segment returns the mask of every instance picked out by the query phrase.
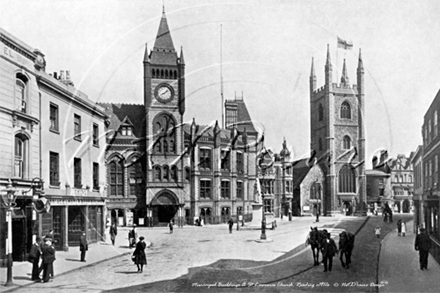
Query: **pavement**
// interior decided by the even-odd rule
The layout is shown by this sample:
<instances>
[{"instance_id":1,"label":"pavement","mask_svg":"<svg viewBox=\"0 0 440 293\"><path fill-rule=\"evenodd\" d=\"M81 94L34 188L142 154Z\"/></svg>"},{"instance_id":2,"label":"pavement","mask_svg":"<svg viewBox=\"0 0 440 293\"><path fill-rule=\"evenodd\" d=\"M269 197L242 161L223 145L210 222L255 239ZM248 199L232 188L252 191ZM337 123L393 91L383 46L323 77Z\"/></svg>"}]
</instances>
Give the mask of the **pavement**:
<instances>
[{"instance_id":1,"label":"pavement","mask_svg":"<svg viewBox=\"0 0 440 293\"><path fill-rule=\"evenodd\" d=\"M261 269L267 265L260 266L255 262L272 260L271 273L261 279L269 278L273 280L274 274L278 277L292 275L292 272L278 272L276 263L294 259L305 250L304 241L309 229L309 225L328 228L335 227L334 233L339 232L336 226L343 221L352 222L353 228L361 227L362 219L368 219L364 217L321 217L319 223L314 223L314 218L308 217L292 218L292 222L277 220L278 229L267 231L268 237L275 241L273 243L257 244L259 234L251 231L236 231L235 224L233 234L226 234L246 246L245 250L240 248L234 249L222 248L223 245L217 246L219 260L225 258L251 260L253 269ZM398 237L395 230L386 235L381 242L379 265L378 280L385 280L387 285L378 289L382 292L438 292L438 276L440 276L440 265L429 255L428 271L420 271L418 261L418 254L414 249L414 242L415 236L412 232L412 222L407 222L407 237ZM55 282L58 277L93 266L107 260L131 254L133 250L129 248L127 236L128 228L120 227L118 231L115 246L108 242L102 242L89 245L89 249L86 257L87 262L79 262L80 253L78 247L71 247L68 252L56 251L56 260L54 264ZM27 262L14 262L13 269L13 287L2 287L1 291L4 292L15 289L24 289L32 284L31 277L31 264ZM147 245L152 248L162 243L168 233L167 228L137 228L138 236L145 236ZM226 239L220 234L227 233L227 225L208 225L203 227L186 226L182 228L175 227L175 232L204 231L219 234L214 240ZM170 280L181 274L180 269L193 274L196 266L213 264L212 260L201 257L197 264L188 262L188 267L178 269L175 276L160 276L152 282L165 279ZM0 286L6 282L7 268L0 268ZM287 231L293 231L295 236L286 240ZM199 254L208 253L212 254L212 250L200 250ZM310 263L310 257L307 253L307 262ZM198 238L197 242L205 241ZM297 248L292 251L293 246ZM243 241L244 237L248 240ZM265 249L261 249L264 245Z\"/></svg>"},{"instance_id":2,"label":"pavement","mask_svg":"<svg viewBox=\"0 0 440 293\"><path fill-rule=\"evenodd\" d=\"M429 255L428 264L428 270L421 271L419 261L419 253L414 248L415 239L416 235L413 232L413 220L407 223L407 232L405 237L397 236L397 228L386 235L382 242L379 263L378 279L388 281L388 285L379 288L379 292L383 293L388 292L439 292L440 284L440 266L431 255Z\"/></svg>"}]
</instances>

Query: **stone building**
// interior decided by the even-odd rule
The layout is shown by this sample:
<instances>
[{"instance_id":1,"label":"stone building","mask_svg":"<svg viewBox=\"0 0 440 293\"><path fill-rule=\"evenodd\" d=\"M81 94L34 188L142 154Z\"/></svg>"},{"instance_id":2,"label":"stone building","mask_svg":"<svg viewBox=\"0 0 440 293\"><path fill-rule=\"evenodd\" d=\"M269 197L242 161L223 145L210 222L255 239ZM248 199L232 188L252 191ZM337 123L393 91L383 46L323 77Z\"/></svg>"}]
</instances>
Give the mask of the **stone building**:
<instances>
[{"instance_id":1,"label":"stone building","mask_svg":"<svg viewBox=\"0 0 440 293\"><path fill-rule=\"evenodd\" d=\"M114 221L121 225L141 225L150 226L165 225L171 220L180 225L187 224L194 224L196 218L204 223L215 223L226 222L230 217L239 215L249 217L254 194L254 187L256 178L255 159L258 135L242 98L225 101L226 118L226 128L215 121L208 125L198 125L194 118L191 124L184 123L185 105L185 62L182 48L177 54L172 40L166 16L164 12L160 22L155 42L151 51L146 48L143 60L144 78L144 102L138 105L101 104L109 117L107 128L109 145L106 152L108 172L108 209Z\"/></svg>"},{"instance_id":2,"label":"stone building","mask_svg":"<svg viewBox=\"0 0 440 293\"><path fill-rule=\"evenodd\" d=\"M350 85L347 73L345 59L340 84L333 82L333 72L329 49L328 47L325 69L325 85L318 89L313 60L311 65L310 88L311 134L311 152L318 159L318 163L325 175L323 186L324 202L323 215L334 215L344 211L366 210L366 187L365 166L364 162L365 156L364 113L365 104L364 97L365 93L363 64L360 51L358 60L357 75L357 85Z\"/></svg>"},{"instance_id":3,"label":"stone building","mask_svg":"<svg viewBox=\"0 0 440 293\"><path fill-rule=\"evenodd\" d=\"M0 28L0 87L1 91L0 122L0 150L1 154L0 189L3 195L6 182L10 180L15 189L17 209L13 211L12 224L13 260L26 260L27 254L35 238L47 234L50 230L54 230L55 248L67 250L69 246L78 245L80 232L84 229L90 242L100 241L103 230L105 196L104 192L105 178L104 152L106 144L104 133L104 112L73 86L69 72L51 75L46 72L46 61L43 53L32 47ZM3 264L5 252L5 236L6 230L2 229L0 248ZM5 227L5 208L0 211L0 226ZM41 194L49 203L39 207ZM40 193L42 188L45 194Z\"/></svg>"},{"instance_id":4,"label":"stone building","mask_svg":"<svg viewBox=\"0 0 440 293\"><path fill-rule=\"evenodd\" d=\"M423 182L424 184L423 175L424 177L423 168L423 145L419 145L416 150L411 157L411 162L413 170L413 191L414 213L414 232L417 233L417 228L421 226L426 228L425 217L425 208L423 203L424 201L424 191Z\"/></svg>"},{"instance_id":5,"label":"stone building","mask_svg":"<svg viewBox=\"0 0 440 293\"><path fill-rule=\"evenodd\" d=\"M390 175L392 194L392 202L390 205L396 213L410 213L413 205L412 199L413 193L413 167L410 161L411 154L408 158L404 154L400 154L395 158L389 160L388 164L390 168Z\"/></svg>"}]
</instances>

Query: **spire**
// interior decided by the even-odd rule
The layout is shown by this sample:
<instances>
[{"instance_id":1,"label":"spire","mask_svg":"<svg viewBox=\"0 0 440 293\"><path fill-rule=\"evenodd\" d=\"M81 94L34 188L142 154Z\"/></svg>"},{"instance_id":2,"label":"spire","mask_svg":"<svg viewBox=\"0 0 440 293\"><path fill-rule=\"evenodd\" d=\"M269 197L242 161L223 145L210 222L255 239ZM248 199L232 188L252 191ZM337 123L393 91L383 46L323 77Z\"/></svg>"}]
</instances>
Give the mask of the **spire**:
<instances>
[{"instance_id":1,"label":"spire","mask_svg":"<svg viewBox=\"0 0 440 293\"><path fill-rule=\"evenodd\" d=\"M329 44L327 44L327 55L326 68L327 66L330 70L332 66L331 63L330 52L329 48Z\"/></svg>"},{"instance_id":2,"label":"spire","mask_svg":"<svg viewBox=\"0 0 440 293\"><path fill-rule=\"evenodd\" d=\"M346 65L346 61L344 58L343 67L341 79L341 84L345 85L349 84L349 79L347 73Z\"/></svg>"},{"instance_id":3,"label":"spire","mask_svg":"<svg viewBox=\"0 0 440 293\"><path fill-rule=\"evenodd\" d=\"M312 56L311 71L310 77L312 77L316 78L316 76L314 66L314 59Z\"/></svg>"},{"instance_id":4,"label":"spire","mask_svg":"<svg viewBox=\"0 0 440 293\"><path fill-rule=\"evenodd\" d=\"M148 63L149 61L150 63L150 60L148 52L148 45L146 42L145 47L144 59L143 61Z\"/></svg>"},{"instance_id":5,"label":"spire","mask_svg":"<svg viewBox=\"0 0 440 293\"><path fill-rule=\"evenodd\" d=\"M312 57L311 69L310 80L310 87L311 93L315 91L316 89L316 76L314 66L314 58Z\"/></svg>"},{"instance_id":6,"label":"spire","mask_svg":"<svg viewBox=\"0 0 440 293\"><path fill-rule=\"evenodd\" d=\"M180 64L185 64L183 52L183 48L181 45L180 58Z\"/></svg>"},{"instance_id":7,"label":"spire","mask_svg":"<svg viewBox=\"0 0 440 293\"><path fill-rule=\"evenodd\" d=\"M153 49L151 55L151 64L168 65L177 65L177 56L169 29L164 7L156 38Z\"/></svg>"}]
</instances>

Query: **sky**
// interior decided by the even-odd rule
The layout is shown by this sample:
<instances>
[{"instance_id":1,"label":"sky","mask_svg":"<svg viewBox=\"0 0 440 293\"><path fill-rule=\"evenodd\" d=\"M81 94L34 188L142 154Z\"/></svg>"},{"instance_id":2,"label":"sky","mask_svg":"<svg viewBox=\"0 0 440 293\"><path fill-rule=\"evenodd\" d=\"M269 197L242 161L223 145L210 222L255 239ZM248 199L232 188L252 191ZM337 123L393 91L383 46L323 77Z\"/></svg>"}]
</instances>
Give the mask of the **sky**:
<instances>
[{"instance_id":1,"label":"sky","mask_svg":"<svg viewBox=\"0 0 440 293\"><path fill-rule=\"evenodd\" d=\"M312 57L314 61L318 87L324 86L324 68L327 47L329 43L333 70L333 82L340 82L343 61L345 58L350 82L355 84L358 55L361 48L365 74L365 123L367 168L371 166L371 158L378 149L386 148L392 158L400 154L408 155L422 143L421 130L424 115L440 88L440 16L440 1L386 1L364 0L350 1L287 1L140 0L121 1L111 0L73 0L69 1L51 0L0 0L0 26L19 39L44 53L49 73L70 70L74 85L93 101L101 102L143 104L143 60L145 44L152 50L164 5L175 48L179 53L182 46L186 65L186 110L183 121L191 121L194 117L197 123L206 125L215 120L221 121L221 75L225 100L243 97L253 120L264 128L266 145L279 153L284 137L296 158L308 156L310 148L310 104L309 79ZM337 49L337 36L353 43L353 50Z\"/></svg>"}]
</instances>

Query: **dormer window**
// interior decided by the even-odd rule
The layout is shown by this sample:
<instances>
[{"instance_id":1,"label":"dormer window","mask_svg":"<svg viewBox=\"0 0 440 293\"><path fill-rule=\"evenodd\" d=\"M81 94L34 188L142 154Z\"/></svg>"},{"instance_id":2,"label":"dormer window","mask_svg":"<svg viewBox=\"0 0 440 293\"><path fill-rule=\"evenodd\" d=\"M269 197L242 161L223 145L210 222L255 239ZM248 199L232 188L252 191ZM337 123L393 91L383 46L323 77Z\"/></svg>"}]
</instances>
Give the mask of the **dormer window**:
<instances>
[{"instance_id":1,"label":"dormer window","mask_svg":"<svg viewBox=\"0 0 440 293\"><path fill-rule=\"evenodd\" d=\"M132 136L132 127L129 126L125 126L121 128L121 132L122 136Z\"/></svg>"}]
</instances>

